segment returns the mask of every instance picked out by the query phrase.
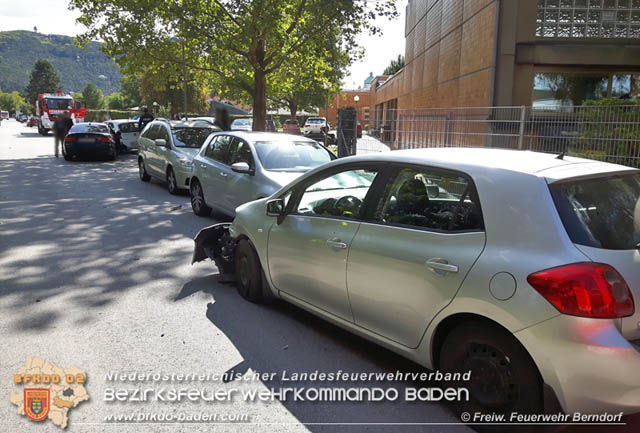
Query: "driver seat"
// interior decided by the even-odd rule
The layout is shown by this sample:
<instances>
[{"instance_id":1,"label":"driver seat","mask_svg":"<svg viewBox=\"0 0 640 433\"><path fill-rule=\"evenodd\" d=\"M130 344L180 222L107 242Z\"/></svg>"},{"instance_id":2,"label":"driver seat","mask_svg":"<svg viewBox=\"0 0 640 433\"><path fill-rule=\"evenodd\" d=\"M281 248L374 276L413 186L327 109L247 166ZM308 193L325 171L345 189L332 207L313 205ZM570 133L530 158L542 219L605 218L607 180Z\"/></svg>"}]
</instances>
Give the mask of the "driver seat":
<instances>
[{"instance_id":1,"label":"driver seat","mask_svg":"<svg viewBox=\"0 0 640 433\"><path fill-rule=\"evenodd\" d=\"M412 178L405 182L398 190L396 204L394 210L394 215L388 219L393 222L403 223L407 218L411 219L416 216L424 217L426 208L428 207L430 202L426 186L420 179Z\"/></svg>"}]
</instances>

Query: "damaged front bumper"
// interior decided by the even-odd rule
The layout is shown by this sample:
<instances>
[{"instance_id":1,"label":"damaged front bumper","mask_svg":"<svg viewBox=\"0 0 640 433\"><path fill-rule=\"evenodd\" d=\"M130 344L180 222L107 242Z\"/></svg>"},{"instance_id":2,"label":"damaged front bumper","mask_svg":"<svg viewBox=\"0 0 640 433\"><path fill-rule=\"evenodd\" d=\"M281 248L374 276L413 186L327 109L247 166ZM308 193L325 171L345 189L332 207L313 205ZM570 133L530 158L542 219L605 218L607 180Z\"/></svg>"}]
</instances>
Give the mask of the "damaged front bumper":
<instances>
[{"instance_id":1,"label":"damaged front bumper","mask_svg":"<svg viewBox=\"0 0 640 433\"><path fill-rule=\"evenodd\" d=\"M192 260L192 264L202 261L208 258L213 260L221 274L232 274L234 271L234 253L236 242L231 236L229 230L231 223L220 223L204 228L198 233L194 239L195 245Z\"/></svg>"}]
</instances>

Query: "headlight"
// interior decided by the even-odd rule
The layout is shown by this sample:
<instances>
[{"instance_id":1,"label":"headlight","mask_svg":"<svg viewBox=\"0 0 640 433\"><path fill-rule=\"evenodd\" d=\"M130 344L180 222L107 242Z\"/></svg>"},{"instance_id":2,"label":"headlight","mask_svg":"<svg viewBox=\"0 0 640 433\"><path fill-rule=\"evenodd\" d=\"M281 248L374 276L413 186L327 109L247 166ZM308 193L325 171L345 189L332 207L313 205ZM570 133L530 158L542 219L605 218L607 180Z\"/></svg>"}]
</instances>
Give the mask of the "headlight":
<instances>
[{"instance_id":1,"label":"headlight","mask_svg":"<svg viewBox=\"0 0 640 433\"><path fill-rule=\"evenodd\" d=\"M179 162L183 167L187 168L191 168L192 166L192 161L188 159L184 158L183 158L179 160Z\"/></svg>"}]
</instances>

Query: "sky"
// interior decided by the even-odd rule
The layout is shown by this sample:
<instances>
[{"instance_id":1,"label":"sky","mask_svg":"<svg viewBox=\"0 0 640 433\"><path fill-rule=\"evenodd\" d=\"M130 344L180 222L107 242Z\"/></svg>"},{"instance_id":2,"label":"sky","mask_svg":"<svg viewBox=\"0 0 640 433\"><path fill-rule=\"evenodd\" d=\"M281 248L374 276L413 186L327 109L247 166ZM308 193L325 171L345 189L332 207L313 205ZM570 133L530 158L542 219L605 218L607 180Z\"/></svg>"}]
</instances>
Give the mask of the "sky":
<instances>
[{"instance_id":1,"label":"sky","mask_svg":"<svg viewBox=\"0 0 640 433\"><path fill-rule=\"evenodd\" d=\"M59 34L75 36L86 29L74 22L79 12L68 10L69 0L0 0L0 31L15 30L28 30L33 31L35 25L39 33L50 34ZM407 0L397 0L397 8L400 15L397 19L379 18L374 24L382 29L382 35L378 36L363 34L358 38L358 43L365 48L365 55L363 59L353 64L349 70L349 74L344 81L345 88L356 88L361 86L371 71L375 75L381 74L388 64L400 54L404 54L404 17Z\"/></svg>"}]
</instances>

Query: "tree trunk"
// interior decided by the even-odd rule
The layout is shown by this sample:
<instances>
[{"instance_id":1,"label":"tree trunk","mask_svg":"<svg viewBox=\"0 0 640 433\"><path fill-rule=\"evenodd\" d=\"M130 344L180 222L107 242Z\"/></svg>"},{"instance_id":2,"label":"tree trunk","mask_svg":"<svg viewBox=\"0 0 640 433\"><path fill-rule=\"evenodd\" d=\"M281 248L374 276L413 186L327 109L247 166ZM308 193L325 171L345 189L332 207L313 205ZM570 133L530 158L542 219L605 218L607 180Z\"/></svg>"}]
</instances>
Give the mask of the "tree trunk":
<instances>
[{"instance_id":1,"label":"tree trunk","mask_svg":"<svg viewBox=\"0 0 640 433\"><path fill-rule=\"evenodd\" d=\"M266 124L266 76L263 70L259 68L255 68L254 77L253 113L253 125L252 127L253 131L264 131Z\"/></svg>"},{"instance_id":2,"label":"tree trunk","mask_svg":"<svg viewBox=\"0 0 640 433\"><path fill-rule=\"evenodd\" d=\"M297 118L297 103L295 102L289 102L289 107L291 115L291 117L290 118L294 120Z\"/></svg>"}]
</instances>

